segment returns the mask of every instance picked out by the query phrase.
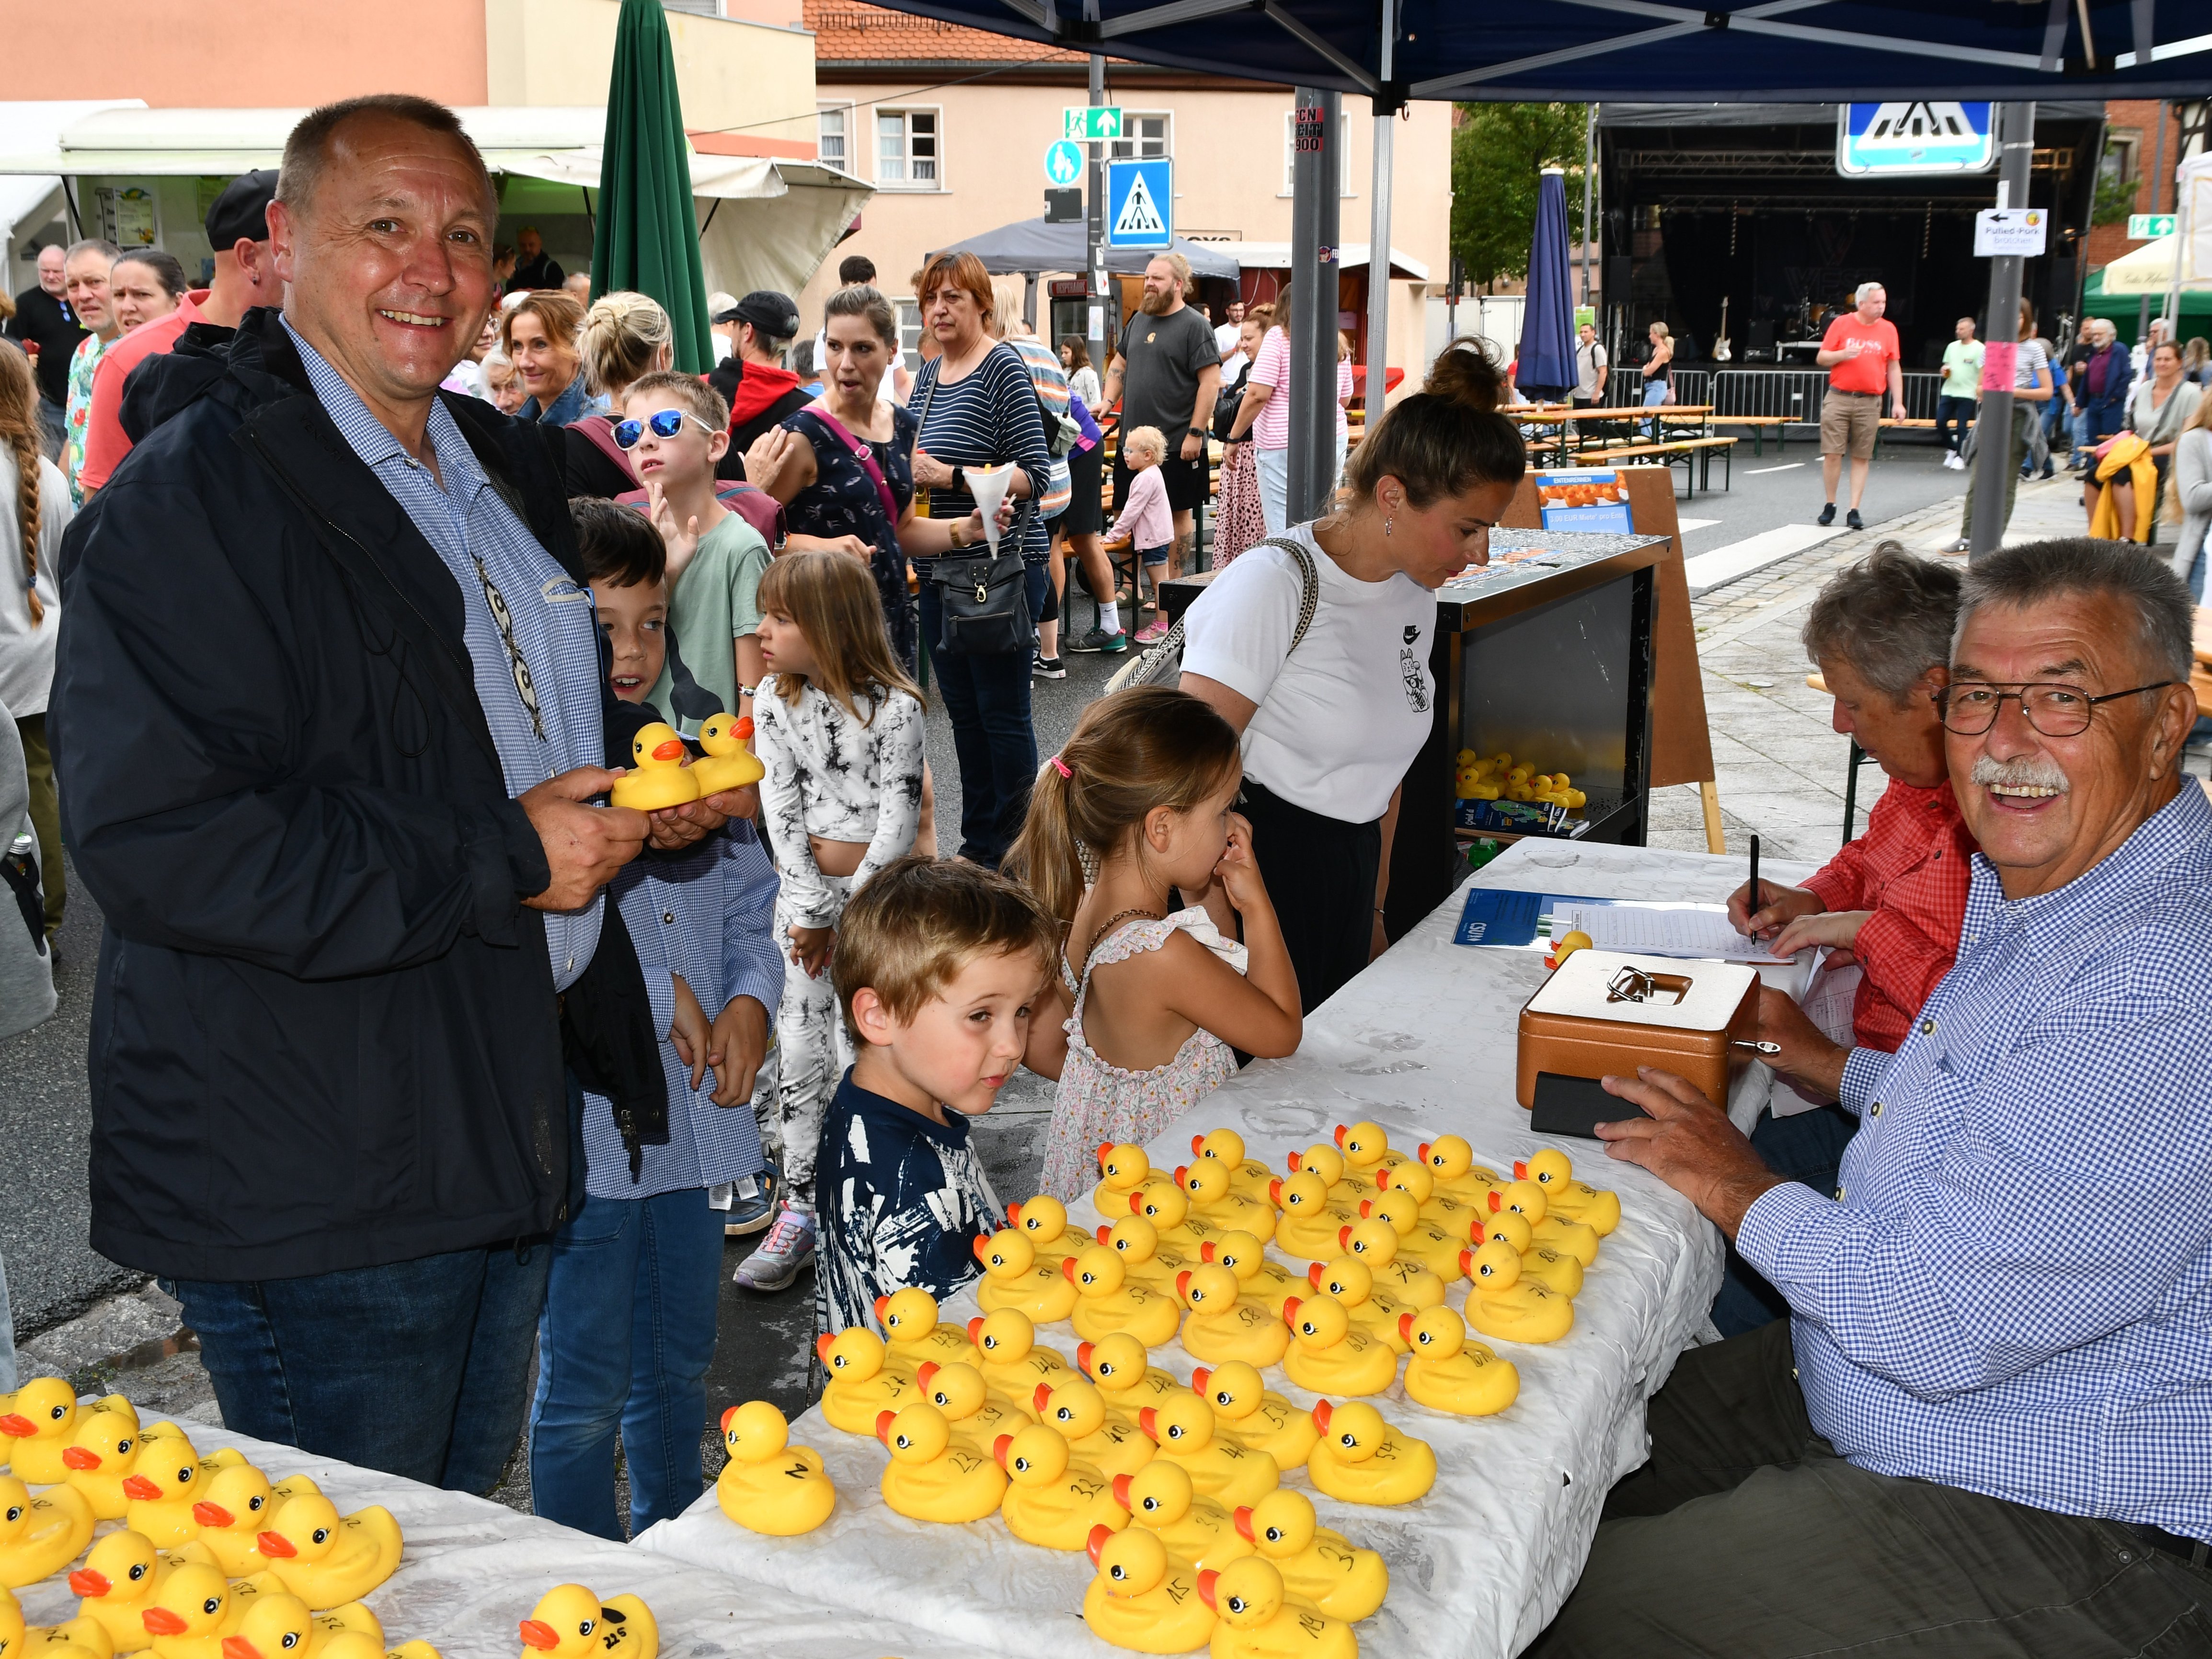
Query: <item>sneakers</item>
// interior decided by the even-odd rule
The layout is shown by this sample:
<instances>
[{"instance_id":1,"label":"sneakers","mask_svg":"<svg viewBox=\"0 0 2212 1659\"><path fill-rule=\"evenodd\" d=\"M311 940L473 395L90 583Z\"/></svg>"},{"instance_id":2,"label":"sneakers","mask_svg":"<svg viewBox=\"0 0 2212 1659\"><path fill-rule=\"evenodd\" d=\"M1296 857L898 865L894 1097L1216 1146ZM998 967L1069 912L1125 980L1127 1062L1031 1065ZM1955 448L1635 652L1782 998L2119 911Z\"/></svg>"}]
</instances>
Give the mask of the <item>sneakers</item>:
<instances>
[{"instance_id":1,"label":"sneakers","mask_svg":"<svg viewBox=\"0 0 2212 1659\"><path fill-rule=\"evenodd\" d=\"M1057 656L1047 658L1039 651L1033 651L1032 672L1033 678L1054 680L1065 680L1068 676L1062 659Z\"/></svg>"},{"instance_id":2,"label":"sneakers","mask_svg":"<svg viewBox=\"0 0 2212 1659\"><path fill-rule=\"evenodd\" d=\"M1155 620L1134 635L1135 643L1141 647L1150 647L1164 640L1170 630L1170 624L1164 617L1156 617Z\"/></svg>"},{"instance_id":3,"label":"sneakers","mask_svg":"<svg viewBox=\"0 0 2212 1659\"><path fill-rule=\"evenodd\" d=\"M1816 520L1817 524L1823 526L1830 526L1833 523L1836 512L1835 503L1832 501L1825 504Z\"/></svg>"},{"instance_id":4,"label":"sneakers","mask_svg":"<svg viewBox=\"0 0 2212 1659\"><path fill-rule=\"evenodd\" d=\"M1852 530L1863 530L1864 526L1859 510L1855 507L1848 510L1846 516L1846 526Z\"/></svg>"},{"instance_id":5,"label":"sneakers","mask_svg":"<svg viewBox=\"0 0 2212 1659\"><path fill-rule=\"evenodd\" d=\"M726 1217L725 1237L750 1237L769 1227L778 1209L781 1194L781 1179L771 1156L766 1170L750 1179L753 1190L750 1196L742 1189L746 1183L737 1183Z\"/></svg>"},{"instance_id":6,"label":"sneakers","mask_svg":"<svg viewBox=\"0 0 2212 1659\"><path fill-rule=\"evenodd\" d=\"M1963 457L1954 451L1947 453L1943 464L1948 470L1961 471L1966 469L1966 464Z\"/></svg>"},{"instance_id":7,"label":"sneakers","mask_svg":"<svg viewBox=\"0 0 2212 1659\"><path fill-rule=\"evenodd\" d=\"M1066 641L1065 648L1071 653L1120 653L1127 650L1128 641L1127 633L1118 630L1109 633L1095 625L1080 637Z\"/></svg>"},{"instance_id":8,"label":"sneakers","mask_svg":"<svg viewBox=\"0 0 2212 1659\"><path fill-rule=\"evenodd\" d=\"M765 1240L736 1268L732 1279L739 1287L763 1293L783 1291L815 1260L817 1224L813 1212L787 1199L777 1214Z\"/></svg>"}]
</instances>

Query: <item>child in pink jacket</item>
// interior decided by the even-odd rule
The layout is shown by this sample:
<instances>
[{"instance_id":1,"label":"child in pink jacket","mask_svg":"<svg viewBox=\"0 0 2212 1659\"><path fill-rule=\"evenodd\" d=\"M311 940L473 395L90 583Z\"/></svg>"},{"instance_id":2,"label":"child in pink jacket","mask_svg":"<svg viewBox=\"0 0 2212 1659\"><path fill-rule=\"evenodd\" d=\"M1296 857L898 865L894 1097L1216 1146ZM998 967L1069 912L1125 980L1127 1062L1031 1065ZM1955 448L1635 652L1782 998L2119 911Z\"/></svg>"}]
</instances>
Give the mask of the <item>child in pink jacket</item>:
<instances>
[{"instance_id":1,"label":"child in pink jacket","mask_svg":"<svg viewBox=\"0 0 2212 1659\"><path fill-rule=\"evenodd\" d=\"M1152 593L1157 603L1158 571L1166 568L1174 536L1173 514L1159 466L1165 455L1165 439L1158 428L1144 425L1123 434L1120 453L1132 477L1125 503L1107 539L1116 540L1126 532L1139 553L1141 567L1151 571ZM1156 643L1168 631L1164 613L1158 613L1153 622L1134 636L1139 645ZM1144 605L1141 578L1133 599L1139 610Z\"/></svg>"}]
</instances>

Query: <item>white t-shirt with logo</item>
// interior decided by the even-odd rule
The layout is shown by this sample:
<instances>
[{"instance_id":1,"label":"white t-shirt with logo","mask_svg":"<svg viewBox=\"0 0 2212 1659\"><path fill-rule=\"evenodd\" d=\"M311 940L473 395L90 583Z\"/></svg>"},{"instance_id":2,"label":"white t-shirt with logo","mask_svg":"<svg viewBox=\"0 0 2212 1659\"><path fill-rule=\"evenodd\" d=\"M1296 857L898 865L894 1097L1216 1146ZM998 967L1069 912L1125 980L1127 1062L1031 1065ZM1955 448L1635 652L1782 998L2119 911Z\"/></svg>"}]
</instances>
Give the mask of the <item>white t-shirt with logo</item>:
<instances>
[{"instance_id":1,"label":"white t-shirt with logo","mask_svg":"<svg viewBox=\"0 0 2212 1659\"><path fill-rule=\"evenodd\" d=\"M1219 574L1187 613L1182 671L1222 683L1259 705L1242 743L1247 775L1291 803L1343 823L1361 823L1379 820L1431 730L1437 689L1427 665L1436 616L1436 595L1400 573L1379 583L1356 580L1316 546L1309 524L1285 532L1310 550L1319 576L1319 603L1309 629L1293 653L1290 649L1302 599L1302 575L1290 555L1263 545L1250 550Z\"/></svg>"}]
</instances>

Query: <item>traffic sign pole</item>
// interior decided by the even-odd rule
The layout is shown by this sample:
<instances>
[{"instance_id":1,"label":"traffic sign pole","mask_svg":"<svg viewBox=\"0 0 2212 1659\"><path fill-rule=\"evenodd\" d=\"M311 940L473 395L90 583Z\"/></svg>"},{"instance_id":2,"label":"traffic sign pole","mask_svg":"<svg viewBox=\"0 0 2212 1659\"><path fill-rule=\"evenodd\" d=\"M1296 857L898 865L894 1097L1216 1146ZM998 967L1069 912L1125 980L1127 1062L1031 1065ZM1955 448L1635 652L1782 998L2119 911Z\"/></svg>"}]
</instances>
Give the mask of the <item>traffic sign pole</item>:
<instances>
[{"instance_id":1,"label":"traffic sign pole","mask_svg":"<svg viewBox=\"0 0 2212 1659\"><path fill-rule=\"evenodd\" d=\"M1105 168L1101 147L1091 145L1089 155L1087 204L1088 288L1091 297L1087 307L1091 357L1103 386L1109 360L1107 349L1105 242ZM1092 107L1105 107L1104 57L1094 52L1089 58L1089 102ZM1085 16L1095 21L1097 9L1095 0L1085 7Z\"/></svg>"},{"instance_id":2,"label":"traffic sign pole","mask_svg":"<svg viewBox=\"0 0 2212 1659\"><path fill-rule=\"evenodd\" d=\"M2007 527L2009 473L2018 465L2010 445L2015 401L2013 377L2003 374L2001 386L1984 385L1975 424L1972 515L1968 535L1970 561L1997 550ZM2034 103L2007 102L1996 111L2001 170L1999 208L2027 207L2033 148ZM2011 361L2020 337L2019 318L2024 260L2020 255L2001 254L1992 258L1987 320L1989 356Z\"/></svg>"}]
</instances>

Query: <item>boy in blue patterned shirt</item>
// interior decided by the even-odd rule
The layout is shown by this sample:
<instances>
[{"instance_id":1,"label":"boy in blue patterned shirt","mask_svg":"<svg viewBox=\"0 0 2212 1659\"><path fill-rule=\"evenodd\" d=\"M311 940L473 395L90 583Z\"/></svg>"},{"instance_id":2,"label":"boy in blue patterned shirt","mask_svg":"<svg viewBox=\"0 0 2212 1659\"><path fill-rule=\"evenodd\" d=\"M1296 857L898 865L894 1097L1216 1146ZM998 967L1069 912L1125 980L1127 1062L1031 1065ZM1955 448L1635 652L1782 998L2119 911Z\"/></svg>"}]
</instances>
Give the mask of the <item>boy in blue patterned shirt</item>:
<instances>
[{"instance_id":1,"label":"boy in blue patterned shirt","mask_svg":"<svg viewBox=\"0 0 2212 1659\"><path fill-rule=\"evenodd\" d=\"M830 1334L857 1324L878 1330L874 1301L903 1288L922 1288L942 1300L981 1273L973 1243L1004 1224L1004 1212L971 1143L969 1119L985 1113L1030 1048L1032 1010L1048 991L1059 931L1028 892L975 865L911 856L885 867L845 909L832 964L836 989L857 1054L825 1114L817 1164L817 1308L821 1329Z\"/></svg>"}]
</instances>

